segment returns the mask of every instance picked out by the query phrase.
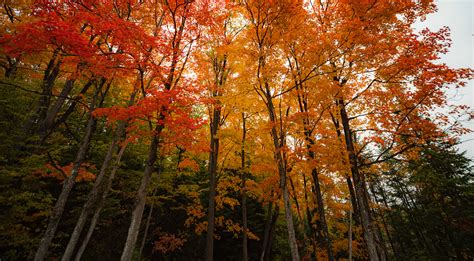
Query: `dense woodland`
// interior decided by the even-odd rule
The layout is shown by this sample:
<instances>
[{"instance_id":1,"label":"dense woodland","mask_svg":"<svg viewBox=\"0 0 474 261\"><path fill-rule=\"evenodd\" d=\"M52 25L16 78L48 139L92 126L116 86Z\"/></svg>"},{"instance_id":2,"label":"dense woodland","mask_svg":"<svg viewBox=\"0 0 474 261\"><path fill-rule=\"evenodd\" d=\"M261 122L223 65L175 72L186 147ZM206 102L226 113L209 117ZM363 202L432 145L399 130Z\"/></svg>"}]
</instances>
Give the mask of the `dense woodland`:
<instances>
[{"instance_id":1,"label":"dense woodland","mask_svg":"<svg viewBox=\"0 0 474 261\"><path fill-rule=\"evenodd\" d=\"M474 76L471 68L450 68L437 58L450 50L449 29L414 31L413 24L437 10L433 0L153 0L147 1L113 0L82 0L74 1L5 1L0 14L0 260L13 260L385 260L474 260L474 173L471 160L455 148L461 135L470 131L462 125L474 116L469 107L450 104L445 90L461 88Z\"/></svg>"}]
</instances>

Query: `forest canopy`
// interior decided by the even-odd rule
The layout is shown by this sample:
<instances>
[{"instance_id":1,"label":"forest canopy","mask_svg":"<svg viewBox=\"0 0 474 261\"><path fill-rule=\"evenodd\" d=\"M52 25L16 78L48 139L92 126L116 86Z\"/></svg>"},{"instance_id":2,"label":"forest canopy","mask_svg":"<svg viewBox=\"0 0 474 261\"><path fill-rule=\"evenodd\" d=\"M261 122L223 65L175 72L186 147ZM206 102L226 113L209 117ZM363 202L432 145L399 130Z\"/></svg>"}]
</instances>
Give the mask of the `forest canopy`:
<instances>
[{"instance_id":1,"label":"forest canopy","mask_svg":"<svg viewBox=\"0 0 474 261\"><path fill-rule=\"evenodd\" d=\"M451 47L450 28L414 30L412 25L436 10L435 0L172 0L133 1L129 0L5 1L0 11L0 260L263 260L474 260L474 172L472 160L456 149L460 136L472 131L462 123L474 119L474 113L469 106L450 104L446 91L464 87L474 76L472 68L452 68L438 60Z\"/></svg>"}]
</instances>

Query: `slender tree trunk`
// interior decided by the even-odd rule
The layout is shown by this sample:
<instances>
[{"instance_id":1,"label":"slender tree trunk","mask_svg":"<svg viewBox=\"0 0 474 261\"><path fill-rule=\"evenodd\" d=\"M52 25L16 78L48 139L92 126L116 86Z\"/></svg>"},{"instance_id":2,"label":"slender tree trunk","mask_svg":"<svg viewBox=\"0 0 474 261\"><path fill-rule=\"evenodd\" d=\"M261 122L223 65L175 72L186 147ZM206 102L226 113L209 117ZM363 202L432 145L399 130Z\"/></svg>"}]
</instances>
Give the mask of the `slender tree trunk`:
<instances>
[{"instance_id":1,"label":"slender tree trunk","mask_svg":"<svg viewBox=\"0 0 474 261\"><path fill-rule=\"evenodd\" d=\"M376 261L380 260L377 248L377 243L375 237L375 233L370 212L370 208L367 189L365 185L364 178L359 171L357 158L352 138L352 134L350 129L349 120L343 99L339 98L338 102L344 134L346 144L346 148L349 155L350 167L351 165L351 171L355 186L355 194L359 206L360 214L364 237L366 242L370 261Z\"/></svg>"},{"instance_id":2,"label":"slender tree trunk","mask_svg":"<svg viewBox=\"0 0 474 261\"><path fill-rule=\"evenodd\" d=\"M355 222L355 225L359 225L361 224L360 219L360 213L357 200L356 197L354 187L352 181L352 180L349 176L347 177L346 178L346 182L348 186L350 196L352 211L353 209L353 218Z\"/></svg>"},{"instance_id":3,"label":"slender tree trunk","mask_svg":"<svg viewBox=\"0 0 474 261\"><path fill-rule=\"evenodd\" d=\"M317 234L316 230L313 225L313 217L311 212L309 208L309 202L307 188L307 180L306 175L303 174L304 192L304 194L306 209L305 209L308 228L310 231L311 245L313 249L312 253L311 254L311 260L317 260Z\"/></svg>"},{"instance_id":4,"label":"slender tree trunk","mask_svg":"<svg viewBox=\"0 0 474 261\"><path fill-rule=\"evenodd\" d=\"M35 133L36 129L33 132L33 126L43 120L49 107L52 93L52 89L60 70L60 66L61 62L59 57L58 59L59 49L56 49L53 53L53 55L49 62L47 66L43 77L42 88L42 92L35 110L33 114L25 124L24 129L25 134Z\"/></svg>"},{"instance_id":5,"label":"slender tree trunk","mask_svg":"<svg viewBox=\"0 0 474 261\"><path fill-rule=\"evenodd\" d=\"M382 201L384 204L385 208L389 210L388 214L388 218L393 225L393 221L392 216L390 211L390 207L387 200L385 193L382 186L380 184L379 189L380 193L382 197ZM402 243L396 232L395 234L396 239L395 237L396 242L398 242L399 250L400 248L403 255L403 256L407 256L407 254L404 247L401 245ZM393 248L395 259L398 260L401 256L397 251L394 244L393 243ZM388 226L385 227L388 236L389 235L390 235L389 231Z\"/></svg>"},{"instance_id":6,"label":"slender tree trunk","mask_svg":"<svg viewBox=\"0 0 474 261\"><path fill-rule=\"evenodd\" d=\"M322 193L318 176L319 174L315 166L311 171L311 175L313 179L314 188L316 195L316 199L319 217L321 225L321 230L325 243L328 256L328 260L333 261L334 259L332 249L332 245L327 224ZM312 161L315 161L315 155L313 149L316 142L312 135L312 131L310 127L310 120L307 115L303 120L303 129L305 137L308 158ZM299 108L300 112L305 113L309 113L308 102L307 97L301 91L305 86L297 79L295 79L297 88L297 96Z\"/></svg>"},{"instance_id":7,"label":"slender tree trunk","mask_svg":"<svg viewBox=\"0 0 474 261\"><path fill-rule=\"evenodd\" d=\"M47 138L52 132L56 127L63 123L65 123L68 118L74 111L76 106L79 102L80 99L82 99L82 95L84 95L92 85L95 81L91 79L85 84L81 90L74 98L72 102L63 114L49 127L49 131L47 132L45 137L43 137L44 140L48 139Z\"/></svg>"},{"instance_id":8,"label":"slender tree trunk","mask_svg":"<svg viewBox=\"0 0 474 261\"><path fill-rule=\"evenodd\" d=\"M209 164L208 169L210 182L209 187L208 222L206 239L205 260L208 261L213 261L214 243L215 213L215 201L217 181L217 168L219 152L219 139L217 136L221 123L221 105L218 100L217 103L213 108L210 126L210 141ZM226 81L227 69L227 55L224 54L221 61L217 56L213 61L213 66L215 79L214 80L215 88L211 91L213 99L222 95L222 89Z\"/></svg>"},{"instance_id":9,"label":"slender tree trunk","mask_svg":"<svg viewBox=\"0 0 474 261\"><path fill-rule=\"evenodd\" d=\"M312 177L314 182L314 186L316 190L317 204L318 208L318 212L320 219L323 235L325 243L328 256L328 260L333 261L334 259L333 253L332 250L332 245L329 233L328 225L327 225L324 207L323 203L322 192L320 186L319 178L318 175L317 171L314 167L311 172Z\"/></svg>"},{"instance_id":10,"label":"slender tree trunk","mask_svg":"<svg viewBox=\"0 0 474 261\"><path fill-rule=\"evenodd\" d=\"M100 171L95 180L94 185L88 196L88 198L83 207L80 216L77 221L74 229L65 251L61 260L66 261L70 260L72 256L77 244L83 229L87 221L88 217L92 214L94 206L97 204L97 201L100 195L100 190L104 188L104 178L114 154L117 149L119 140L122 138L126 125L126 122L119 122L113 139L109 146L108 150L101 167ZM133 92L128 103L129 106L133 104L135 99L136 92Z\"/></svg>"},{"instance_id":11,"label":"slender tree trunk","mask_svg":"<svg viewBox=\"0 0 474 261\"><path fill-rule=\"evenodd\" d=\"M348 239L348 257L349 261L352 261L352 226L352 206L349 208L349 222ZM352 204L350 200L349 202L351 205L353 205Z\"/></svg>"},{"instance_id":12,"label":"slender tree trunk","mask_svg":"<svg viewBox=\"0 0 474 261\"><path fill-rule=\"evenodd\" d=\"M150 207L145 228L143 235L143 236L139 251L138 258L139 261L141 260L142 252L144 248L146 241L147 235L148 237L148 232L151 220L154 207L153 201ZM153 189L152 198L154 198L156 194L157 190L157 188ZM161 166L160 165L159 172L160 172L161 168Z\"/></svg>"},{"instance_id":13,"label":"slender tree trunk","mask_svg":"<svg viewBox=\"0 0 474 261\"><path fill-rule=\"evenodd\" d=\"M67 97L74 87L75 79L68 79L64 85L63 89L62 90L51 109L48 110L44 119L40 127L41 139L40 143L42 144L44 143L48 133L52 127L54 123L54 120L59 112L61 108L66 100Z\"/></svg>"},{"instance_id":14,"label":"slender tree trunk","mask_svg":"<svg viewBox=\"0 0 474 261\"><path fill-rule=\"evenodd\" d=\"M382 224L391 248L392 250L393 255L395 256L395 250L392 238L389 231L384 217L384 213L381 212L383 211L378 211L378 214L379 215L382 222ZM374 199L377 204L381 204L378 199L376 193L376 191L373 185L369 187L370 188L372 192ZM377 214L377 213L373 213L376 214Z\"/></svg>"},{"instance_id":15,"label":"slender tree trunk","mask_svg":"<svg viewBox=\"0 0 474 261\"><path fill-rule=\"evenodd\" d=\"M271 256L272 244L274 236L275 236L276 224L278 218L280 213L279 211L279 207L280 206L276 205L274 211L271 221L269 237L268 236L268 240L265 251L265 261L269 261L271 260Z\"/></svg>"},{"instance_id":16,"label":"slender tree trunk","mask_svg":"<svg viewBox=\"0 0 474 261\"><path fill-rule=\"evenodd\" d=\"M101 196L98 201L96 209L91 219L88 231L85 237L82 242L81 246L78 251L76 255L75 261L80 261L83 254L86 248L95 229L97 223L99 219L101 211L105 204L105 200L112 186L112 182L119 167L121 159L126 149L127 145L125 143L121 148L116 158L115 165L110 174L108 178L106 186Z\"/></svg>"},{"instance_id":17,"label":"slender tree trunk","mask_svg":"<svg viewBox=\"0 0 474 261\"><path fill-rule=\"evenodd\" d=\"M242 242L243 246L242 249L243 261L248 261L248 242L247 232L248 228L247 219L247 206L246 183L246 179L247 171L245 161L245 149L247 129L246 128L246 118L245 113L242 113L242 134L241 155L241 159L242 181L242 223L243 227Z\"/></svg>"},{"instance_id":18,"label":"slender tree trunk","mask_svg":"<svg viewBox=\"0 0 474 261\"><path fill-rule=\"evenodd\" d=\"M285 160L283 154L283 142L282 142L285 138L283 132L279 135L276 127L277 122L275 114L275 109L272 96L267 83L266 84L266 103L271 124L272 124L271 133L274 145L275 152L274 153L275 160L277 164L280 181L280 188L282 192L283 199L285 212L285 216L287 225L288 237L291 252L292 260L296 261L300 260L294 227L293 219L291 211L291 206L289 193L286 182L287 179L286 174L286 165Z\"/></svg>"},{"instance_id":19,"label":"slender tree trunk","mask_svg":"<svg viewBox=\"0 0 474 261\"><path fill-rule=\"evenodd\" d=\"M221 108L214 108L212 120L210 128L211 140L210 144L209 163L208 169L210 181L209 186L209 194L208 217L207 215L208 221L205 257L206 261L213 261L214 235L215 209L216 183L217 163L218 159L219 145L219 139L217 136L217 134L219 127Z\"/></svg>"},{"instance_id":20,"label":"slender tree trunk","mask_svg":"<svg viewBox=\"0 0 474 261\"><path fill-rule=\"evenodd\" d=\"M272 212L272 204L271 200L268 204L268 209L267 214L265 227L263 240L262 249L260 256L260 261L263 261L266 254L267 255L269 253L266 253L267 245L269 241L270 234L272 221L273 217Z\"/></svg>"},{"instance_id":21,"label":"slender tree trunk","mask_svg":"<svg viewBox=\"0 0 474 261\"><path fill-rule=\"evenodd\" d=\"M141 221L143 214L146 199L146 195L147 189L151 179L157 157L160 140L160 136L163 129L163 124L158 124L155 129L155 133L152 139L151 145L150 145L146 164L144 173L138 192L137 197L135 201L135 205L134 209L132 213L131 223L129 227L127 238L121 257L121 261L129 261L133 258L133 253L138 236L140 228ZM163 119L163 116L159 117Z\"/></svg>"},{"instance_id":22,"label":"slender tree trunk","mask_svg":"<svg viewBox=\"0 0 474 261\"><path fill-rule=\"evenodd\" d=\"M72 168L70 176L64 180L62 190L54 207L45 233L41 241L35 256L35 261L41 261L45 259L49 246L54 236L70 193L73 187L81 165L85 159L96 124L96 119L91 115L95 107L97 96L100 90L105 83L105 79L103 79L94 96L91 105L88 118L89 118L85 133ZM100 105L105 98L105 94L101 100Z\"/></svg>"}]
</instances>

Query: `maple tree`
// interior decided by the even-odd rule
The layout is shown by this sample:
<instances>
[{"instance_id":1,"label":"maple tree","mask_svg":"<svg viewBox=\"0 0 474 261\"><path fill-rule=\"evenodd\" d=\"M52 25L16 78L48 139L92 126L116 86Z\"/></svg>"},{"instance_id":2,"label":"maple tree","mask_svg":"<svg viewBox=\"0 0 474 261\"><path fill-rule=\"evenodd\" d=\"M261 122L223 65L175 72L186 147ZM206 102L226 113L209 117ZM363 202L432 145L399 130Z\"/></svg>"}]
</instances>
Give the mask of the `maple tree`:
<instances>
[{"instance_id":1,"label":"maple tree","mask_svg":"<svg viewBox=\"0 0 474 261\"><path fill-rule=\"evenodd\" d=\"M0 66L3 70L0 82L0 139L0 166L2 215L0 259L93 259L102 253L108 259L132 260L135 256L158 259L324 260L351 259L388 260L395 258L432 258L435 252L440 258L472 259L472 248L455 238L458 232L467 238L473 237L472 213L461 209L469 206L472 172L469 161L451 149L461 135L470 131L460 121L474 116L469 107L449 104L445 91L463 86L474 77L472 68L451 68L437 60L450 48L449 29L414 31L413 24L437 9L433 1L353 1L253 0L91 1L85 0L60 2L29 1L3 4L0 19ZM430 225L441 231L442 237L420 222L431 215ZM431 204L428 194L439 201ZM450 166L442 167L444 158Z\"/></svg>"}]
</instances>

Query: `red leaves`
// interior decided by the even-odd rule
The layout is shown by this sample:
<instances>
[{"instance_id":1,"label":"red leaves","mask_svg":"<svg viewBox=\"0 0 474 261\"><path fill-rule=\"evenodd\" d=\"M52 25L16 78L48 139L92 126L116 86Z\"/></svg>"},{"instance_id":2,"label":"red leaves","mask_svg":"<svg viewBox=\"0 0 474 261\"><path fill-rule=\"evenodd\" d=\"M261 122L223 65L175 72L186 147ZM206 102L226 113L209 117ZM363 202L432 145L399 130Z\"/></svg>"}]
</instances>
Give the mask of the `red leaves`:
<instances>
[{"instance_id":1,"label":"red leaves","mask_svg":"<svg viewBox=\"0 0 474 261\"><path fill-rule=\"evenodd\" d=\"M45 164L43 168L37 170L36 174L37 174L43 177L48 177L55 178L63 182L65 178L71 176L73 167L73 163L72 162L67 165L63 166L57 166L49 163ZM76 182L87 181L91 181L96 179L96 175L88 170L96 170L95 165L85 163L79 168L79 172L76 178Z\"/></svg>"}]
</instances>

